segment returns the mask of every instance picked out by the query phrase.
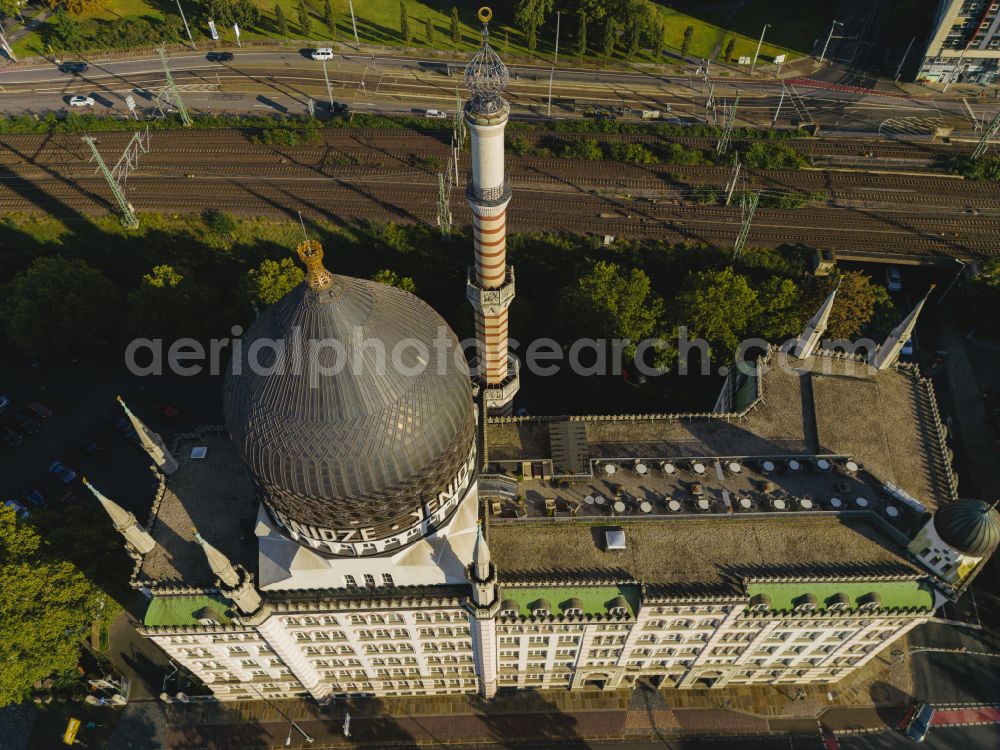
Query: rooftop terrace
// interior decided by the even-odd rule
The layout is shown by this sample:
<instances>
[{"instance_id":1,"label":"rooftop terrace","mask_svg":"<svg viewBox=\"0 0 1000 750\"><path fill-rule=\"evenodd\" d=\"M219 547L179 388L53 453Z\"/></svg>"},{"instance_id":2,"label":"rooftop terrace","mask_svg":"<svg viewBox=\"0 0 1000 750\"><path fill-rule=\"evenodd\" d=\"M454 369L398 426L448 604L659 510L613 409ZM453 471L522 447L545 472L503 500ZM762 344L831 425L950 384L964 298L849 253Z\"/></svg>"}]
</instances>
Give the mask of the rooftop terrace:
<instances>
[{"instance_id":1,"label":"rooftop terrace","mask_svg":"<svg viewBox=\"0 0 1000 750\"><path fill-rule=\"evenodd\" d=\"M581 465L587 466L585 478L600 485L605 479L597 467L611 461L642 459L648 464L708 459L710 476L716 457L736 460L797 457L806 466L817 456L836 456L864 467L869 494L891 484L932 510L955 497L951 471L942 448L941 428L931 385L910 368L902 367L876 372L857 361L825 355L803 361L790 358L790 367L768 367L761 377L762 395L742 418L726 418L715 414L626 416L493 418L486 425L487 472L513 476L527 467L528 478L571 475L579 481ZM784 479L790 494L805 495L821 502L842 493L824 480L809 484ZM648 490L661 497L671 497L678 485L650 486L652 474L643 485L634 487L636 497ZM580 487L583 497L594 492L607 493L608 487ZM719 493L729 481L738 493L741 483L719 478ZM527 491L540 489L526 484ZM854 490L863 490L848 480Z\"/></svg>"},{"instance_id":2,"label":"rooftop terrace","mask_svg":"<svg viewBox=\"0 0 1000 750\"><path fill-rule=\"evenodd\" d=\"M151 532L157 544L153 551L144 556L137 578L175 586L200 587L212 585L215 581L201 548L194 540L194 529L236 563L243 564L248 570L256 571L257 547L252 525L257 513L257 504L252 484L234 445L225 434L207 434L200 439L183 441L175 454L180 468L168 478L166 490L157 510ZM191 448L202 445L208 449L203 459L191 459Z\"/></svg>"}]
</instances>

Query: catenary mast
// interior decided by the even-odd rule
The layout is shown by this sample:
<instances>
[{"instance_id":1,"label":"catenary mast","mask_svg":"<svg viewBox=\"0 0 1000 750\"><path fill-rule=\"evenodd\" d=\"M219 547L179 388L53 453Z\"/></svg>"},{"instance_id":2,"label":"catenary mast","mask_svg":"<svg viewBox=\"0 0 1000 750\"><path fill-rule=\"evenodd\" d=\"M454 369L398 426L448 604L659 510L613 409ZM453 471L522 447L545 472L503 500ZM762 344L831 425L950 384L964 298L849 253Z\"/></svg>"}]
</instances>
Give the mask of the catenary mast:
<instances>
[{"instance_id":1,"label":"catenary mast","mask_svg":"<svg viewBox=\"0 0 1000 750\"><path fill-rule=\"evenodd\" d=\"M506 209L511 197L510 187L505 175L504 154L504 133L510 109L501 95L508 82L507 68L489 44L488 23L493 15L489 8L481 8L478 15L483 24L483 42L465 70L464 81L471 94L463 109L471 140L470 150L472 173L466 191L473 216L475 255L475 266L468 271L467 296L475 311L477 343L477 356L474 374L478 379L486 408L493 413L509 412L513 398L519 387L518 362L508 350L508 309L515 295L513 269L506 264Z\"/></svg>"}]
</instances>

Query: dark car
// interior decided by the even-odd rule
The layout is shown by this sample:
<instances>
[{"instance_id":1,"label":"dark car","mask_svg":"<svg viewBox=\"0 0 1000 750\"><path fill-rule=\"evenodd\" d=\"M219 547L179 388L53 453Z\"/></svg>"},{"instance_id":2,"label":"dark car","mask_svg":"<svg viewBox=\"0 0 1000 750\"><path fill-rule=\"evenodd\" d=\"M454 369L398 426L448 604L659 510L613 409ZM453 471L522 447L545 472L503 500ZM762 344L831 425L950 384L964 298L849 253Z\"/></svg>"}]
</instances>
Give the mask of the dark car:
<instances>
[{"instance_id":1,"label":"dark car","mask_svg":"<svg viewBox=\"0 0 1000 750\"><path fill-rule=\"evenodd\" d=\"M62 482L68 484L75 480L78 474L75 471L58 461L54 461L48 468L49 473L56 477Z\"/></svg>"},{"instance_id":2,"label":"dark car","mask_svg":"<svg viewBox=\"0 0 1000 750\"><path fill-rule=\"evenodd\" d=\"M339 114L348 114L350 110L349 104L342 102L333 102L332 107L332 112Z\"/></svg>"},{"instance_id":3,"label":"dark car","mask_svg":"<svg viewBox=\"0 0 1000 750\"><path fill-rule=\"evenodd\" d=\"M15 422L22 432L29 434L34 434L38 432L40 428L40 426L38 422L24 414L18 413L11 414L11 419Z\"/></svg>"},{"instance_id":4,"label":"dark car","mask_svg":"<svg viewBox=\"0 0 1000 750\"><path fill-rule=\"evenodd\" d=\"M53 415L53 411L41 403L33 402L28 405L27 409L35 416L41 419L50 419Z\"/></svg>"},{"instance_id":5,"label":"dark car","mask_svg":"<svg viewBox=\"0 0 1000 750\"><path fill-rule=\"evenodd\" d=\"M0 431L0 436L8 446L13 447L20 445L22 441L22 437L20 433L7 427L3 427Z\"/></svg>"},{"instance_id":6,"label":"dark car","mask_svg":"<svg viewBox=\"0 0 1000 750\"><path fill-rule=\"evenodd\" d=\"M97 459L103 456L105 449L93 440L85 439L77 440L77 446L87 455L92 458Z\"/></svg>"},{"instance_id":7,"label":"dark car","mask_svg":"<svg viewBox=\"0 0 1000 750\"><path fill-rule=\"evenodd\" d=\"M66 62L59 65L58 70L63 73L78 75L86 71L89 67L87 63L77 61L79 62Z\"/></svg>"},{"instance_id":8,"label":"dark car","mask_svg":"<svg viewBox=\"0 0 1000 750\"><path fill-rule=\"evenodd\" d=\"M136 443L140 443L139 437L128 418L124 416L110 416L108 420L109 425L122 435Z\"/></svg>"},{"instance_id":9,"label":"dark car","mask_svg":"<svg viewBox=\"0 0 1000 750\"><path fill-rule=\"evenodd\" d=\"M911 709L904 724L904 734L910 739L916 742L923 742L925 739L934 716L935 710L931 704L922 701L916 703Z\"/></svg>"},{"instance_id":10,"label":"dark car","mask_svg":"<svg viewBox=\"0 0 1000 750\"><path fill-rule=\"evenodd\" d=\"M43 493L35 489L29 489L24 494L24 499L33 505L40 508L44 507L47 501Z\"/></svg>"},{"instance_id":11,"label":"dark car","mask_svg":"<svg viewBox=\"0 0 1000 750\"><path fill-rule=\"evenodd\" d=\"M233 53L229 52L211 52L206 55L206 60L212 62L227 62L234 59Z\"/></svg>"}]
</instances>

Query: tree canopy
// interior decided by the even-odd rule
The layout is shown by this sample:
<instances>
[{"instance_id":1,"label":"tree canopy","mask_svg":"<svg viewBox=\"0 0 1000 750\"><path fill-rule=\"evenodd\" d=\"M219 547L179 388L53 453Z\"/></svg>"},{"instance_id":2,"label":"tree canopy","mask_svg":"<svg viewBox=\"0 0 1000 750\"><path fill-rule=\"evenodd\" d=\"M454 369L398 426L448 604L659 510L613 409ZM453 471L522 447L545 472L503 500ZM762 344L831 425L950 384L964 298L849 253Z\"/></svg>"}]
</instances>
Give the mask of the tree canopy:
<instances>
[{"instance_id":1,"label":"tree canopy","mask_svg":"<svg viewBox=\"0 0 1000 750\"><path fill-rule=\"evenodd\" d=\"M852 271L844 273L838 273L816 280L805 288L801 302L801 316L806 320L815 313L832 290L839 285L836 299L831 312L825 337L833 339L855 339L868 329L873 322L885 321L888 325L876 326L875 335L883 333L882 328L891 328L894 322L890 322L895 315L894 307L885 287L875 284L867 274L859 271Z\"/></svg>"},{"instance_id":2,"label":"tree canopy","mask_svg":"<svg viewBox=\"0 0 1000 750\"><path fill-rule=\"evenodd\" d=\"M174 339L181 337L198 337L202 329L201 320L201 305L202 291L171 266L164 264L153 267L150 273L144 275L139 286L128 295L128 303L133 321L133 330L136 335Z\"/></svg>"},{"instance_id":3,"label":"tree canopy","mask_svg":"<svg viewBox=\"0 0 1000 750\"><path fill-rule=\"evenodd\" d=\"M0 505L0 707L27 698L33 684L54 674L65 674L75 671L78 661L80 639L89 632L90 625L99 615L108 600L73 564L52 554L32 527L18 519L12 509Z\"/></svg>"},{"instance_id":4,"label":"tree canopy","mask_svg":"<svg viewBox=\"0 0 1000 750\"><path fill-rule=\"evenodd\" d=\"M664 308L662 299L652 291L650 279L641 269L624 270L617 264L598 260L587 274L580 278L576 286L570 287L564 292L562 310L566 325L573 333L591 338L626 339L630 342L623 349L629 357L633 356L640 341L657 335Z\"/></svg>"},{"instance_id":5,"label":"tree canopy","mask_svg":"<svg viewBox=\"0 0 1000 750\"><path fill-rule=\"evenodd\" d=\"M66 353L79 353L96 344L102 336L112 330L118 306L118 296L114 287L104 274L80 260L55 256L37 258L26 271L18 274L2 291L0 305L3 325L8 339L32 356L43 357Z\"/></svg>"},{"instance_id":6,"label":"tree canopy","mask_svg":"<svg viewBox=\"0 0 1000 750\"><path fill-rule=\"evenodd\" d=\"M237 24L242 27L249 27L253 25L259 20L260 14L258 6L251 0L207 0L205 7L207 15L219 25L230 26Z\"/></svg>"},{"instance_id":7,"label":"tree canopy","mask_svg":"<svg viewBox=\"0 0 1000 750\"><path fill-rule=\"evenodd\" d=\"M390 269L381 269L374 274L373 280L377 282L396 287L404 291L416 293L416 286L414 281L411 277L405 276L401 276L396 272Z\"/></svg>"},{"instance_id":8,"label":"tree canopy","mask_svg":"<svg viewBox=\"0 0 1000 750\"><path fill-rule=\"evenodd\" d=\"M255 269L248 270L245 289L250 303L259 306L273 305L304 280L304 272L299 264L293 261L289 256L278 261L266 259Z\"/></svg>"}]
</instances>

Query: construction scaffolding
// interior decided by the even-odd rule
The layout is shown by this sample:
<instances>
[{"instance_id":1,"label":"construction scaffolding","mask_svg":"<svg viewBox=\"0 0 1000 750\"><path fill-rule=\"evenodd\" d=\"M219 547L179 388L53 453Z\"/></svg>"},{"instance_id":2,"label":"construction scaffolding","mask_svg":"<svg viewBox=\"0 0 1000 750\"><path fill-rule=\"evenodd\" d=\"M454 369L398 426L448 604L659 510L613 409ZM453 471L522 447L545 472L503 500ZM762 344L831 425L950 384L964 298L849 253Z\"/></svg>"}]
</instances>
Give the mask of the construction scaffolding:
<instances>
[{"instance_id":1,"label":"construction scaffolding","mask_svg":"<svg viewBox=\"0 0 1000 750\"><path fill-rule=\"evenodd\" d=\"M157 50L159 54L165 77L165 84L155 96L156 108L164 117L172 108L176 109L184 126L188 127L192 126L192 121L183 102L181 95L174 81L168 65L165 47L161 46Z\"/></svg>"}]
</instances>

